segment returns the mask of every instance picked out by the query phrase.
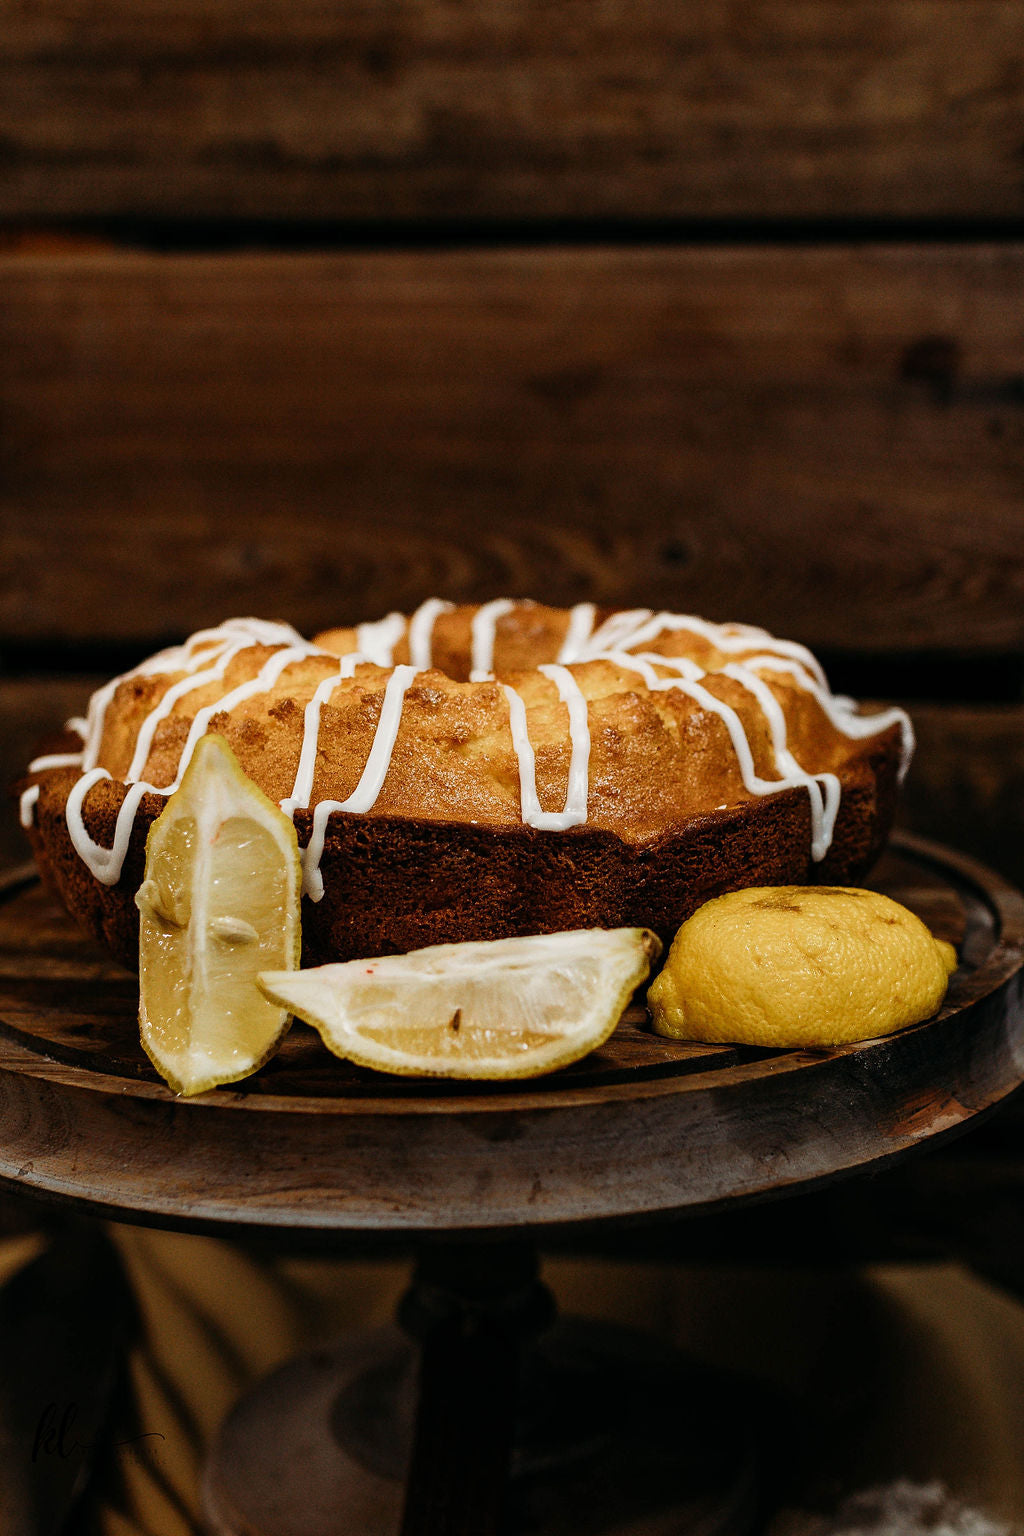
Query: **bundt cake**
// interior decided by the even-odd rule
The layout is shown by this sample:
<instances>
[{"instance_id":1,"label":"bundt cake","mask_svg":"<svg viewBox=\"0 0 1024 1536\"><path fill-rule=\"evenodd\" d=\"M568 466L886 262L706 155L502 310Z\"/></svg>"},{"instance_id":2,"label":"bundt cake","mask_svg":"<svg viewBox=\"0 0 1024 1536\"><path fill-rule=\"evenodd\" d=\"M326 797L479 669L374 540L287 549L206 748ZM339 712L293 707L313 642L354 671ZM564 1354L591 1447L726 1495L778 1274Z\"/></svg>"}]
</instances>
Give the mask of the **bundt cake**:
<instances>
[{"instance_id":1,"label":"bundt cake","mask_svg":"<svg viewBox=\"0 0 1024 1536\"><path fill-rule=\"evenodd\" d=\"M159 653L94 693L86 718L68 721L60 750L35 759L20 787L21 815L41 868L66 905L127 964L137 964L137 912L132 898L142 879L146 836L203 732L223 733L248 775L295 819L304 864L304 964L403 951L429 944L594 926L642 925L667 938L707 897L745 885L856 880L882 848L913 742L908 719L899 709L863 714L851 700L834 696L810 651L751 627L646 610L602 611L585 602L568 611L510 599L466 607L431 598L413 614L325 632L309 643L287 624L232 619Z\"/></svg>"}]
</instances>

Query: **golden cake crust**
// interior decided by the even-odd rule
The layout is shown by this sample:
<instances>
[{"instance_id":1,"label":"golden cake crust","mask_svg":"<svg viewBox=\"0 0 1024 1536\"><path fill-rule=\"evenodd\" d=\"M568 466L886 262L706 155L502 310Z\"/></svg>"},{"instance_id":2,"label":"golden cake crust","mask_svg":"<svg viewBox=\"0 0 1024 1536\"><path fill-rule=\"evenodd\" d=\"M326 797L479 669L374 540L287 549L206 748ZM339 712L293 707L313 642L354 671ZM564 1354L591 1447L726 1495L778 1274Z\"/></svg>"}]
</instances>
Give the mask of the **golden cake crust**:
<instances>
[{"instance_id":1,"label":"golden cake crust","mask_svg":"<svg viewBox=\"0 0 1024 1536\"><path fill-rule=\"evenodd\" d=\"M433 618L430 661L408 682L384 782L370 809L330 813L320 862L324 899L303 901L304 964L398 951L433 943L589 926L647 925L666 939L709 896L748 884L854 880L871 864L892 825L902 734L897 721L857 740L842 734L790 656L759 661L756 674L784 717L787 751L808 774L833 774L842 790L830 847L819 862L811 858L811 793L801 784L759 795L750 790L726 717L739 721L758 781L780 780L777 747L764 697L726 670L767 652L763 633L724 629L726 650L704 634L678 629L657 635L656 647L586 656L564 667L585 701L589 750L585 822L552 831L525 824L520 761L510 729L509 687L523 700L540 806L557 810L567 801L574 744L557 678L536 669L558 661L572 618L565 611L520 602L493 623L493 677L470 683L475 607L456 607ZM340 679L338 658L358 649L357 631L336 629L316 638L317 652L294 656L271 685L220 712L218 701L255 680L285 645L250 641L205 683L203 644L192 647L193 673L180 666L124 678L112 692L98 731L94 766L110 775L91 785L82 805L82 824L94 843L110 848L129 777L163 787L173 781L197 713L211 710L205 728L224 734L246 772L276 801L293 796L314 696L324 689L308 805L293 809L300 845L309 844L317 802L346 800L358 783L373 747L393 667L362 661ZM39 785L29 833L38 861L67 907L126 964L136 963L138 916L132 899L142 877L146 834L166 801L155 792L142 795L117 882L102 885L76 851L68 828L67 801L82 768L60 766L35 772L20 787ZM687 658L702 674L695 694L669 685L674 658ZM395 667L409 666L408 630L391 650ZM633 654L664 658L638 673ZM153 728L149 749L138 746L148 721ZM79 743L70 735L59 749L72 752Z\"/></svg>"}]
</instances>

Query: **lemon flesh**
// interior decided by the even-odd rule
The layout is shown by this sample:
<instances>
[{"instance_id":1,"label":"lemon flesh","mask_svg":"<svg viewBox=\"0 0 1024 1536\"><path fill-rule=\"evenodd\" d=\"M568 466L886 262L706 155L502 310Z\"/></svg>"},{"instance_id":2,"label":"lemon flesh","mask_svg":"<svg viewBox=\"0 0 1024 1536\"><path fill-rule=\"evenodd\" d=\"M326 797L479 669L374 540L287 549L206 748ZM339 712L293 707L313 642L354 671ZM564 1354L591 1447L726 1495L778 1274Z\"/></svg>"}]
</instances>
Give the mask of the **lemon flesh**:
<instances>
[{"instance_id":1,"label":"lemon flesh","mask_svg":"<svg viewBox=\"0 0 1024 1536\"><path fill-rule=\"evenodd\" d=\"M187 1096L242 1078L258 1068L274 1050L288 1025L287 1011L269 1002L256 986L256 974L265 967L292 968L299 963L301 869L294 825L244 774L223 737L203 736L180 783L147 838L145 878L135 899L140 911L140 1027L142 1044L158 1071L175 1091Z\"/></svg>"},{"instance_id":2,"label":"lemon flesh","mask_svg":"<svg viewBox=\"0 0 1024 1536\"><path fill-rule=\"evenodd\" d=\"M664 967L647 995L654 1027L661 1035L696 1041L743 1043L767 1047L833 1046L882 1036L927 1018L938 1010L958 959L952 945L935 939L923 922L903 906L878 893L857 888L791 887L743 889L707 902L679 929Z\"/></svg>"},{"instance_id":3,"label":"lemon flesh","mask_svg":"<svg viewBox=\"0 0 1024 1536\"><path fill-rule=\"evenodd\" d=\"M316 1028L331 1051L358 1064L395 1074L494 1080L533 1077L576 1061L609 1038L636 987L648 976L651 958L661 951L658 939L644 928L585 930L492 941L434 946L407 954L329 965L293 973L263 973L258 980L266 995Z\"/></svg>"}]
</instances>

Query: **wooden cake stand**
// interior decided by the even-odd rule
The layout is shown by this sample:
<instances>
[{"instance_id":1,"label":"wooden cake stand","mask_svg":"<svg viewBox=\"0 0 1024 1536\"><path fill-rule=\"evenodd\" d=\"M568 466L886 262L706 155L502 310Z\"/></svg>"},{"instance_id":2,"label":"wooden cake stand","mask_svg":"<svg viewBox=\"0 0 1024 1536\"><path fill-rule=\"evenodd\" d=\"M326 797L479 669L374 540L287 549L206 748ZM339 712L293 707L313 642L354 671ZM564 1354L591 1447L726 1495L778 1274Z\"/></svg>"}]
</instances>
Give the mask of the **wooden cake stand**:
<instances>
[{"instance_id":1,"label":"wooden cake stand","mask_svg":"<svg viewBox=\"0 0 1024 1536\"><path fill-rule=\"evenodd\" d=\"M527 1085L446 1085L384 1078L335 1061L305 1027L294 1026L277 1058L247 1083L182 1102L163 1087L136 1041L137 982L83 939L26 870L0 886L0 1179L121 1219L199 1230L273 1229L415 1243L420 1265L401 1318L421 1348L381 1334L285 1366L239 1405L223 1429L206 1482L207 1515L214 1529L263 1536L313 1536L340 1530L383 1536L485 1536L496 1531L666 1533L744 1530L754 1510L752 1462L736 1431L736 1392L706 1376L680 1388L677 1364L662 1346L639 1357L620 1330L544 1329L549 1301L537 1281L533 1243L544 1231L622 1220L649 1220L790 1191L885 1162L989 1109L1024 1080L1024 898L990 871L942 847L898 837L870 883L914 909L938 936L957 943L961 961L939 1015L890 1038L829 1051L771 1051L664 1041L646 1031L644 1010L633 1007L607 1045L578 1065ZM539 1337L523 1367L518 1342L534 1331Z\"/></svg>"}]
</instances>

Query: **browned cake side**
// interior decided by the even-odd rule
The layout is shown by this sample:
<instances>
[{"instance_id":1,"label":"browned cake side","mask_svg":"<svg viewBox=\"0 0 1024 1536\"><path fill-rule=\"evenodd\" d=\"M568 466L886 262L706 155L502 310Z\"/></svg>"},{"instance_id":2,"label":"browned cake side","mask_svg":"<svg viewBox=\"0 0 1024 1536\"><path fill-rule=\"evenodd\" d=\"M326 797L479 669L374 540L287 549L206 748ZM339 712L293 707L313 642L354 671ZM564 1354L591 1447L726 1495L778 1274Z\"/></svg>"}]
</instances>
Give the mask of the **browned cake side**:
<instances>
[{"instance_id":1,"label":"browned cake side","mask_svg":"<svg viewBox=\"0 0 1024 1536\"><path fill-rule=\"evenodd\" d=\"M606 659L587 659L569 668L586 701L591 745L586 823L551 832L524 825L504 682L513 685L526 704L540 802L559 807L565 799L572 754L564 705L551 678L523 667L532 646L538 662L555 658L569 622L564 612L523 603L495 628L494 681L466 683L471 607L437 620L433 659L444 664L421 671L407 691L387 776L371 812L332 812L320 865L326 895L303 903L304 964L405 950L428 944L589 926L648 925L666 939L700 903L716 893L752 884L855 880L866 870L885 842L894 814L900 755L899 725L855 741L836 730L815 698L781 670L763 677L785 714L788 746L807 772L836 774L843 791L831 847L821 863L812 861L810 800L802 786L757 797L747 789L722 718L676 688L651 692L633 670ZM97 880L71 844L64 808L80 769L57 767L30 776L40 789L29 833L37 859L66 906L126 964L136 964L138 920L133 898L142 878L146 835L166 799L147 793L140 803L120 878L108 887ZM247 773L276 801L291 794L303 740L305 705L355 642L353 630L318 637L323 652L292 664L275 686L228 713L214 713L207 728L224 733ZM350 794L373 742L391 669L361 664L352 678L339 683L322 710L311 805ZM83 807L84 826L95 842L109 847L140 725L183 674L173 671L122 680L107 710L97 762L114 776L92 785ZM160 722L140 777L160 786L172 782L195 713L250 678L273 656L273 646L253 645L234 657L220 680L184 695ZM768 722L751 692L720 670L736 653L720 655L703 638L671 633L658 642L659 655L690 656L708 671L702 685L741 719L758 775L778 779ZM300 845L309 842L312 810L294 811ZM410 653L402 642L394 650L396 664Z\"/></svg>"}]
</instances>

